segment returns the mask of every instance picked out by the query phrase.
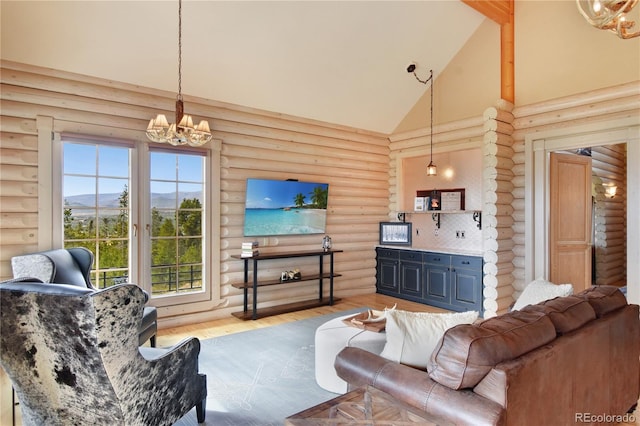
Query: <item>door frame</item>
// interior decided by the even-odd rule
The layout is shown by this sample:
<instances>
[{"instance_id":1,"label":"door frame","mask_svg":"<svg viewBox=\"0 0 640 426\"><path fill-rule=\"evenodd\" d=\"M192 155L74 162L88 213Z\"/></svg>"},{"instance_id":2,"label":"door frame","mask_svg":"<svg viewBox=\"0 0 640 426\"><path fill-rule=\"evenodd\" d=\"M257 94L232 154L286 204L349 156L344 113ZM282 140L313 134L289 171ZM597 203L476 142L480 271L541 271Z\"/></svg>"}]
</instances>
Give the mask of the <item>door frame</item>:
<instances>
[{"instance_id":1,"label":"door frame","mask_svg":"<svg viewBox=\"0 0 640 426\"><path fill-rule=\"evenodd\" d=\"M630 117L625 119L604 121L571 127L541 131L525 136L525 282L527 283L538 277L549 277L549 261L548 257L549 237L549 158L552 151L626 143L627 149L627 217L640 217L640 189L638 183L640 179L640 124L637 117ZM640 304L640 227L637 221L627 221L627 297L631 303Z\"/></svg>"}]
</instances>

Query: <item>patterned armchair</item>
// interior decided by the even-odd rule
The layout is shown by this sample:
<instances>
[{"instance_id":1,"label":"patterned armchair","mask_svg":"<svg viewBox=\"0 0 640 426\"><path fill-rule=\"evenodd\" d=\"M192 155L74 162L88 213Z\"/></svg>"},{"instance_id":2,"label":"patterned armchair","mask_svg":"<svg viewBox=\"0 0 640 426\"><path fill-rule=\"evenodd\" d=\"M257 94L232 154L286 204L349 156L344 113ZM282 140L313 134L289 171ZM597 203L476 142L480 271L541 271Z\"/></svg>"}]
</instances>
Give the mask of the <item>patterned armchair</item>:
<instances>
[{"instance_id":1,"label":"patterned armchair","mask_svg":"<svg viewBox=\"0 0 640 426\"><path fill-rule=\"evenodd\" d=\"M186 339L173 347L164 349L139 346L137 325L145 303L145 295L139 287L131 284L118 285L102 290L93 290L76 286L28 282L5 282L0 285L0 363L11 380L20 401L23 425L57 425L80 424L105 425L171 425L195 407L199 424L205 421L206 376L198 373L199 340L195 338Z\"/></svg>"},{"instance_id":2,"label":"patterned armchair","mask_svg":"<svg viewBox=\"0 0 640 426\"><path fill-rule=\"evenodd\" d=\"M93 253L88 249L80 247L65 249L56 249L30 254L16 256L11 259L12 270L14 278L36 278L45 283L68 284L96 290L91 281L90 274L94 259ZM139 345L143 345L148 339L152 347L156 346L157 323L157 308L150 306L145 306L139 331Z\"/></svg>"}]
</instances>

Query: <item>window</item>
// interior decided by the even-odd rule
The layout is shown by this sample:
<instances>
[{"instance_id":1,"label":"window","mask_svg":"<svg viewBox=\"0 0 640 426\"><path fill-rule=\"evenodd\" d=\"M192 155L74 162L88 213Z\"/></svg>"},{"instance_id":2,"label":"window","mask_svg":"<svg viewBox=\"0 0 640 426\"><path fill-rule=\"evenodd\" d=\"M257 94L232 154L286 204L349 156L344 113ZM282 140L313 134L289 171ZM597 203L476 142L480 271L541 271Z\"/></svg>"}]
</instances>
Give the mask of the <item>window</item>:
<instances>
[{"instance_id":1,"label":"window","mask_svg":"<svg viewBox=\"0 0 640 426\"><path fill-rule=\"evenodd\" d=\"M162 152L150 152L150 182L151 208L150 213L151 273L152 295L167 295L192 292L202 289L203 253L203 235L202 231L204 182L204 163L201 156L190 154L178 154Z\"/></svg>"},{"instance_id":2,"label":"window","mask_svg":"<svg viewBox=\"0 0 640 426\"><path fill-rule=\"evenodd\" d=\"M61 223L54 223L54 231L61 234L64 247L85 246L95 254L95 262L91 277L95 287L102 288L125 282L136 283L150 293L153 304L166 306L207 300L211 298L210 273L206 260L212 244L207 234L210 201L205 198L210 184L209 151L177 148L165 149L122 143L65 137L60 142L61 157L59 213L52 216L61 218Z\"/></svg>"},{"instance_id":3,"label":"window","mask_svg":"<svg viewBox=\"0 0 640 426\"><path fill-rule=\"evenodd\" d=\"M102 288L128 281L130 245L129 241L130 213L129 203L130 173L130 148L114 146L65 142L63 146L63 235L64 247L85 247L94 253L95 259L92 280L95 287Z\"/></svg>"}]
</instances>

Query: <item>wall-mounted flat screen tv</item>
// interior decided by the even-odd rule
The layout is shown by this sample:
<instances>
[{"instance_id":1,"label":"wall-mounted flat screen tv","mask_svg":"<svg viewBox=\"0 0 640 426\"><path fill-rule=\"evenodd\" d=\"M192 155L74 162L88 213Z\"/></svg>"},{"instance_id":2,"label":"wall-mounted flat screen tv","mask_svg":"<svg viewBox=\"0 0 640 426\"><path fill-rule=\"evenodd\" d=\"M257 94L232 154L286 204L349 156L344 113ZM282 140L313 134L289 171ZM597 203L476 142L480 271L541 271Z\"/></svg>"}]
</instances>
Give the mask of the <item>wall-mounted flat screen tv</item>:
<instances>
[{"instance_id":1,"label":"wall-mounted flat screen tv","mask_svg":"<svg viewBox=\"0 0 640 426\"><path fill-rule=\"evenodd\" d=\"M244 225L244 236L304 235L325 233L328 195L328 183L305 182L288 180L283 181L247 178Z\"/></svg>"}]
</instances>

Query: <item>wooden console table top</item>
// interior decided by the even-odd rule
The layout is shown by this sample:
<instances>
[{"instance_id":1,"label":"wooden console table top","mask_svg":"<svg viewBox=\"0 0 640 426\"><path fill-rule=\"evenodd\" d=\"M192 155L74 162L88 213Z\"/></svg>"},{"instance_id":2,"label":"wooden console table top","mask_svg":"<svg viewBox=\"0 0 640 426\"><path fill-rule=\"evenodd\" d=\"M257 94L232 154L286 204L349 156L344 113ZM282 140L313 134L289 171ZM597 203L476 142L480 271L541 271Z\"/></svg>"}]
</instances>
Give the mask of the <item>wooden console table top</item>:
<instances>
[{"instance_id":1,"label":"wooden console table top","mask_svg":"<svg viewBox=\"0 0 640 426\"><path fill-rule=\"evenodd\" d=\"M348 425L399 426L406 425L443 426L452 424L445 420L438 418L418 409L399 402L389 395L371 386L365 386L295 414L285 419L285 426L312 426L331 425L335 426Z\"/></svg>"}]
</instances>

